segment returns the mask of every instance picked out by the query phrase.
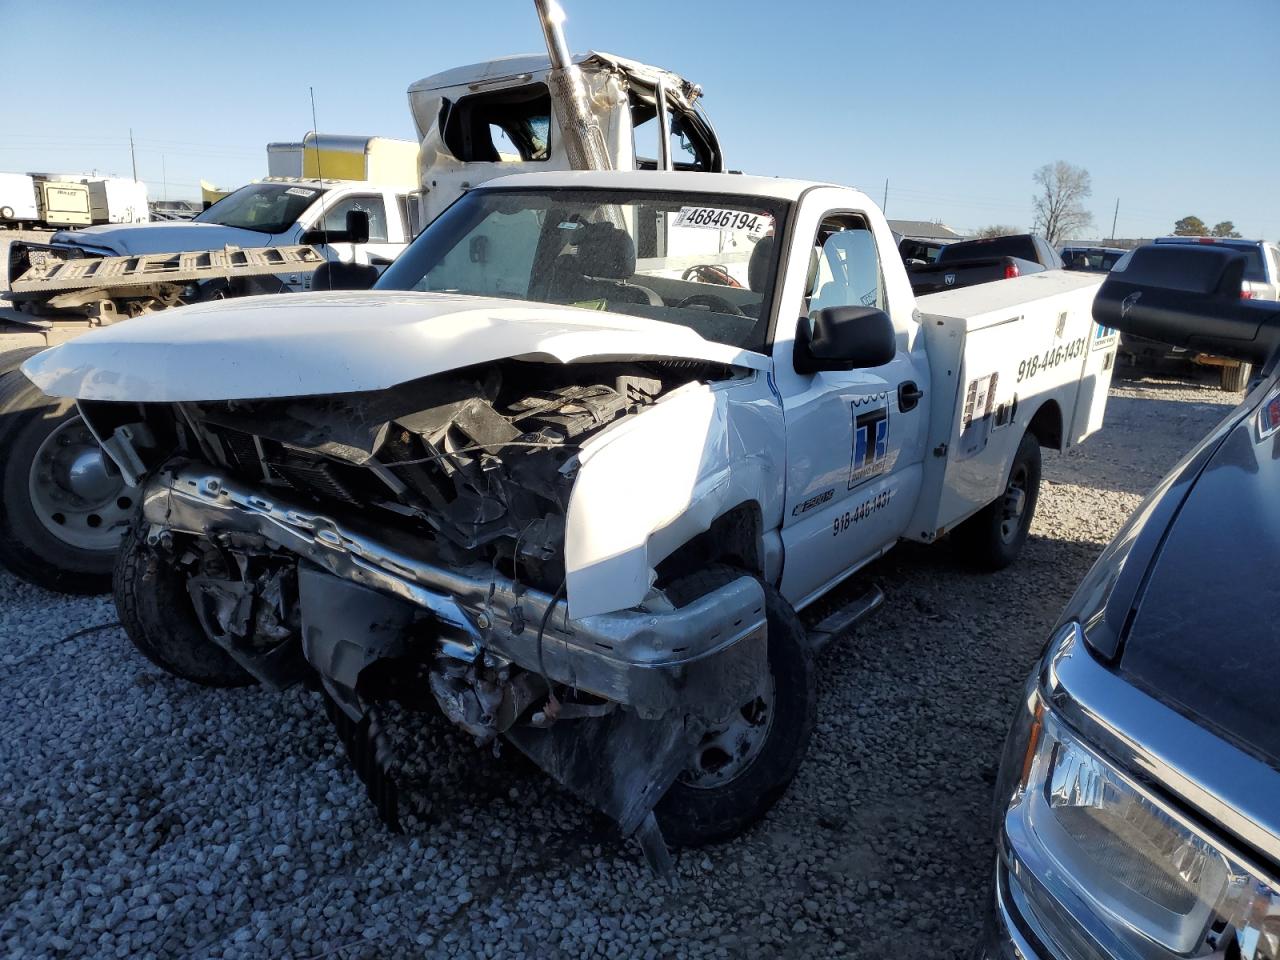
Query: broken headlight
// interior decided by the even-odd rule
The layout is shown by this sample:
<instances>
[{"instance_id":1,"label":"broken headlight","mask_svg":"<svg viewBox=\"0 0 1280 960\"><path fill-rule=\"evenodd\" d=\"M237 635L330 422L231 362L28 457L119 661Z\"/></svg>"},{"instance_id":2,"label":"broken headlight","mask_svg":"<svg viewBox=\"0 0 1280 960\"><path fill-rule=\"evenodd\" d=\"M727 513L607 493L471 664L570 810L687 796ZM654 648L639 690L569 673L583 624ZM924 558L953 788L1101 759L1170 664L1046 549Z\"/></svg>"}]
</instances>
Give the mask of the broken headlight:
<instances>
[{"instance_id":1,"label":"broken headlight","mask_svg":"<svg viewBox=\"0 0 1280 960\"><path fill-rule=\"evenodd\" d=\"M1077 736L1036 695L1029 703L1032 715L1004 820L1005 858L1014 899L1056 945L1061 955L1138 958L1237 956L1245 960L1280 960L1280 885L1220 843L1168 803L1139 784Z\"/></svg>"}]
</instances>

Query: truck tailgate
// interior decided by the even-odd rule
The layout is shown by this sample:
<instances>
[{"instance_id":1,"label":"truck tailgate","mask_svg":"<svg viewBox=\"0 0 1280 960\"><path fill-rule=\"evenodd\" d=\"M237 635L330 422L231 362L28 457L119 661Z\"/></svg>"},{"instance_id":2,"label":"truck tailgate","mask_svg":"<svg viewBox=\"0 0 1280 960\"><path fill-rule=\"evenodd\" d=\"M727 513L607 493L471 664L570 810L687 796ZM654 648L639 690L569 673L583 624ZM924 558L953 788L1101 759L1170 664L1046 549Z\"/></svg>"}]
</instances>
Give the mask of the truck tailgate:
<instances>
[{"instance_id":1,"label":"truck tailgate","mask_svg":"<svg viewBox=\"0 0 1280 960\"><path fill-rule=\"evenodd\" d=\"M908 536L929 543L1002 494L1010 464L1023 434L1039 411L1050 424L1059 423L1062 450L1074 445L1101 427L1116 352L1117 334L1092 322L1091 304L1103 277L1056 270L922 297L918 301L931 367L930 430L922 493Z\"/></svg>"}]
</instances>

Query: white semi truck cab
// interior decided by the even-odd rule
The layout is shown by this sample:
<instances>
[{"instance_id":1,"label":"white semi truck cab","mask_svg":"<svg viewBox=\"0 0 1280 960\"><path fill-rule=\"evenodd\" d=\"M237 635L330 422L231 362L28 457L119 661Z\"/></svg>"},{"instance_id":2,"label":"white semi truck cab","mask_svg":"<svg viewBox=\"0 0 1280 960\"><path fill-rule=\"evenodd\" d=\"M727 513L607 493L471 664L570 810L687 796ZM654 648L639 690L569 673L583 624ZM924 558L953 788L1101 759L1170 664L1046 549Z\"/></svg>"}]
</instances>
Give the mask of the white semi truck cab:
<instances>
[{"instance_id":1,"label":"white semi truck cab","mask_svg":"<svg viewBox=\"0 0 1280 960\"><path fill-rule=\"evenodd\" d=\"M887 221L863 192L831 185L723 174L632 171L517 175L472 189L427 228L369 292L321 293L200 305L102 329L31 358L22 369L45 394L75 402L142 508L125 541L115 583L121 619L133 642L153 661L178 675L215 686L254 678L278 688L312 674L383 817L395 821L398 774L378 737L382 699L403 699L406 681L483 747L502 738L632 833L661 867L667 842L690 845L731 836L765 813L794 776L815 726L819 647L875 606L874 590L807 630L796 614L905 538L929 543L951 533L983 568L1009 564L1025 542L1038 497L1042 448L1067 449L1101 427L1117 336L1090 318L1099 278L1057 271L915 299Z\"/></svg>"}]
</instances>

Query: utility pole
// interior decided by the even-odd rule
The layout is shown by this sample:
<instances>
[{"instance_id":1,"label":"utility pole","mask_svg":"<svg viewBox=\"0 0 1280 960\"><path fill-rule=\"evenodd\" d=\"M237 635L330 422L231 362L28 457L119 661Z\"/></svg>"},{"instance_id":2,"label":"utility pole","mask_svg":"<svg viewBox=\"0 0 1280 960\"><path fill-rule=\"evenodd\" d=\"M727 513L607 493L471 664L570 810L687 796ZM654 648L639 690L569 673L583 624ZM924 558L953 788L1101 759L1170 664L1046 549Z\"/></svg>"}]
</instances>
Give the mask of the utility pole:
<instances>
[{"instance_id":1,"label":"utility pole","mask_svg":"<svg viewBox=\"0 0 1280 960\"><path fill-rule=\"evenodd\" d=\"M882 214L887 215L887 199L889 187L889 181L886 177L882 207Z\"/></svg>"},{"instance_id":2,"label":"utility pole","mask_svg":"<svg viewBox=\"0 0 1280 960\"><path fill-rule=\"evenodd\" d=\"M1111 233L1109 239L1113 241L1115 240L1116 225L1118 217L1119 199L1117 198L1115 206L1115 210L1113 216L1113 223Z\"/></svg>"},{"instance_id":3,"label":"utility pole","mask_svg":"<svg viewBox=\"0 0 1280 960\"><path fill-rule=\"evenodd\" d=\"M129 128L129 136L131 160L133 175L133 180L137 181L136 159L134 151L134 145L131 128Z\"/></svg>"},{"instance_id":4,"label":"utility pole","mask_svg":"<svg viewBox=\"0 0 1280 960\"><path fill-rule=\"evenodd\" d=\"M167 171L165 159L165 155L162 154L162 172L163 194L163 199L167 202Z\"/></svg>"}]
</instances>

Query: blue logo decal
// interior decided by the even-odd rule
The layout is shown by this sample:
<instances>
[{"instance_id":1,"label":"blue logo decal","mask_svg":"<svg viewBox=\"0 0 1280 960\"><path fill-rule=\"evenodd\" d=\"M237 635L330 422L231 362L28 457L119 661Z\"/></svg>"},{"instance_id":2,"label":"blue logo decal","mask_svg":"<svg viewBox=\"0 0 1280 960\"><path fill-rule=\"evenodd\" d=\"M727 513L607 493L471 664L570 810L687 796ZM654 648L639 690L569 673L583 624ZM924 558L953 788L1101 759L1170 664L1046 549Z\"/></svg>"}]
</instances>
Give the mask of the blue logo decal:
<instances>
[{"instance_id":1,"label":"blue logo decal","mask_svg":"<svg viewBox=\"0 0 1280 960\"><path fill-rule=\"evenodd\" d=\"M854 410L853 450L848 488L852 489L869 478L883 473L887 466L888 452L888 408L886 406L859 414Z\"/></svg>"}]
</instances>

